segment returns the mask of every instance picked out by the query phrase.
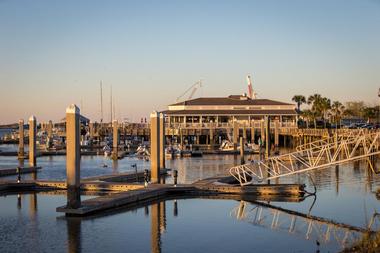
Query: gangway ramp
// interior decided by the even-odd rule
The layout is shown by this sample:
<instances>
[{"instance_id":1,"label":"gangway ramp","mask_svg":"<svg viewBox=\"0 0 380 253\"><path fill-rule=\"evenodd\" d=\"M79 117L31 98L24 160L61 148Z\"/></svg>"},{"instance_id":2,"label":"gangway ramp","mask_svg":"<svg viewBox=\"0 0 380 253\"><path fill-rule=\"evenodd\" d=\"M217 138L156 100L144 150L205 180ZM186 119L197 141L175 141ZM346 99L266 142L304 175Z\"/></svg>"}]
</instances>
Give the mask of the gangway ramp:
<instances>
[{"instance_id":1,"label":"gangway ramp","mask_svg":"<svg viewBox=\"0 0 380 253\"><path fill-rule=\"evenodd\" d=\"M380 154L379 146L380 142L380 131L370 133L360 132L354 135L349 135L338 138L333 142L329 141L321 142L318 146L315 142L313 145L306 145L294 152L282 155L270 157L266 159L251 163L233 167L230 169L230 173L242 186L261 182L295 174L304 173L314 170L353 161L366 159L370 161L369 157ZM371 162L371 169L374 170Z\"/></svg>"}]
</instances>

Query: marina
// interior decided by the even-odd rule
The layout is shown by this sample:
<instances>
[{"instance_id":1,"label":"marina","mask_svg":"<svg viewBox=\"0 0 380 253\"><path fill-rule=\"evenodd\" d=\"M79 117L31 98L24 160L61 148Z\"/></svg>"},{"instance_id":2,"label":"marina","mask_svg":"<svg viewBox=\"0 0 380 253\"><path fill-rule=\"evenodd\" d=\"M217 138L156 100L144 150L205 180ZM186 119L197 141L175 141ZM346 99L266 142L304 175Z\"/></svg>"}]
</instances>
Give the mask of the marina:
<instances>
[{"instance_id":1,"label":"marina","mask_svg":"<svg viewBox=\"0 0 380 253\"><path fill-rule=\"evenodd\" d=\"M321 0L317 1L125 1L0 1L0 175L0 253L58 253L146 252L159 253L196 252L375 253L380 251L380 54L379 16L380 6L376 1Z\"/></svg>"}]
</instances>

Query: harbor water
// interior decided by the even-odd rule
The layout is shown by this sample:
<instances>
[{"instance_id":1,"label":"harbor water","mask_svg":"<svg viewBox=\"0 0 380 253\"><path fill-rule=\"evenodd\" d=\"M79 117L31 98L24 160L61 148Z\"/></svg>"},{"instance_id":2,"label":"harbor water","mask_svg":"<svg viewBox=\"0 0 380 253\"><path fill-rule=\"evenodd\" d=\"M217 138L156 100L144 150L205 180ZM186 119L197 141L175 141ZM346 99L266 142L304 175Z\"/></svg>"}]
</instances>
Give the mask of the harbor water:
<instances>
[{"instance_id":1,"label":"harbor water","mask_svg":"<svg viewBox=\"0 0 380 253\"><path fill-rule=\"evenodd\" d=\"M0 197L0 252L187 252L338 252L358 241L362 238L366 229L375 230L380 229L380 219L376 212L380 210L380 203L375 194L380 184L380 176L369 170L366 161L341 165L312 172L308 175L296 175L278 180L279 183L305 183L308 191L313 191L316 185L317 195L289 202L277 201L241 201L211 198L167 199L136 209L121 209L107 212L84 218L67 218L56 212L55 208L66 203L65 192L13 193ZM239 156L229 155L206 155L198 158L186 158L167 160L167 167L179 170L179 183L191 183L201 179L217 175L226 175L230 167L240 162ZM116 163L101 156L83 156L81 162L81 178L85 177L134 171L133 164L140 170L149 168L150 162L134 157L123 158ZM43 167L37 174L38 179L65 180L65 156L38 157L38 165ZM17 166L17 159L13 157L0 157L0 168ZM82 199L96 197L82 195ZM172 182L169 174L167 182ZM29 178L30 174L22 177ZM245 157L253 159L257 157Z\"/></svg>"}]
</instances>

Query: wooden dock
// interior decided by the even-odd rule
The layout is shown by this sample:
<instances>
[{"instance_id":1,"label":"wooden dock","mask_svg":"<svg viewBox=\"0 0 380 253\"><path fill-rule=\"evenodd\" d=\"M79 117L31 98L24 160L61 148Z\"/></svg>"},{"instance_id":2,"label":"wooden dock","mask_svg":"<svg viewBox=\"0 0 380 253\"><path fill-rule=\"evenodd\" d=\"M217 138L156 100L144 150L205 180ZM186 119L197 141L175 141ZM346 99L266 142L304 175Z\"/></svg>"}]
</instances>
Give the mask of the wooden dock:
<instances>
[{"instance_id":1,"label":"wooden dock","mask_svg":"<svg viewBox=\"0 0 380 253\"><path fill-rule=\"evenodd\" d=\"M304 185L294 184L252 185L243 187L229 184L233 179L230 177L214 177L199 181L192 184L174 186L173 184L149 184L147 188L138 183L122 182L112 182L113 179L128 179L132 174L127 174L118 178L116 175L98 177L96 181L87 179L81 182L81 190L88 192L109 192L109 194L82 201L80 207L75 209L69 208L65 206L58 207L56 211L65 213L66 215L83 216L115 208L132 206L137 207L145 205L150 202L162 198L182 198L209 197L241 200L246 199L257 200L268 199L280 201L300 201L304 194ZM67 190L66 182L58 181L34 181L32 180L19 182L8 180L6 181L0 181L0 192L26 191ZM110 182L100 181L100 179L111 180Z\"/></svg>"},{"instance_id":2,"label":"wooden dock","mask_svg":"<svg viewBox=\"0 0 380 253\"><path fill-rule=\"evenodd\" d=\"M8 176L13 175L17 175L17 168L8 168L6 169L0 169L0 177ZM35 167L20 167L20 173L23 174L38 172L36 171L42 168L41 167L37 167L39 166Z\"/></svg>"}]
</instances>

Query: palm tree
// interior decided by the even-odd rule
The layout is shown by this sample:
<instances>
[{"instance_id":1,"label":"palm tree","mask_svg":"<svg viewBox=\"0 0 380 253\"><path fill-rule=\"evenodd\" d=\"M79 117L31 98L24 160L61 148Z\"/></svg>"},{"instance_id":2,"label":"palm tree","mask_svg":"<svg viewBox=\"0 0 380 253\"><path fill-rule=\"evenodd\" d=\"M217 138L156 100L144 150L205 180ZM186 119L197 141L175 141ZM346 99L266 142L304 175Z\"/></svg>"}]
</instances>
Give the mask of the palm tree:
<instances>
[{"instance_id":1,"label":"palm tree","mask_svg":"<svg viewBox=\"0 0 380 253\"><path fill-rule=\"evenodd\" d=\"M306 100L305 96L301 95L295 95L294 97L293 95L292 101L296 102L297 104L297 110L299 114L300 112L300 106L304 103L306 103Z\"/></svg>"},{"instance_id":2,"label":"palm tree","mask_svg":"<svg viewBox=\"0 0 380 253\"><path fill-rule=\"evenodd\" d=\"M344 114L345 108L341 102L337 101L333 101L331 105L330 114L332 117L334 122L335 122L337 128L338 126L338 121L339 123L339 128L340 126L340 121L342 117Z\"/></svg>"},{"instance_id":3,"label":"palm tree","mask_svg":"<svg viewBox=\"0 0 380 253\"><path fill-rule=\"evenodd\" d=\"M307 109L302 112L302 116L305 120L306 118L306 127L309 128L309 123L310 121L314 121L314 125L315 123L315 112L314 112L311 110Z\"/></svg>"},{"instance_id":4,"label":"palm tree","mask_svg":"<svg viewBox=\"0 0 380 253\"><path fill-rule=\"evenodd\" d=\"M321 107L323 98L322 97L320 94L315 94L308 97L307 104L311 105L311 110L309 111L313 112L314 127L316 128L316 118L321 116L322 111Z\"/></svg>"},{"instance_id":5,"label":"palm tree","mask_svg":"<svg viewBox=\"0 0 380 253\"><path fill-rule=\"evenodd\" d=\"M323 97L320 104L320 109L322 114L322 118L324 122L324 126L326 129L326 123L327 113L330 108L331 110L331 100L325 97Z\"/></svg>"}]
</instances>

